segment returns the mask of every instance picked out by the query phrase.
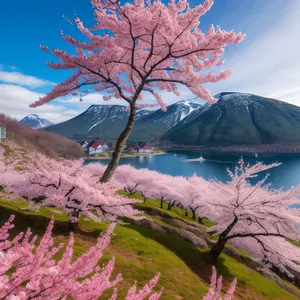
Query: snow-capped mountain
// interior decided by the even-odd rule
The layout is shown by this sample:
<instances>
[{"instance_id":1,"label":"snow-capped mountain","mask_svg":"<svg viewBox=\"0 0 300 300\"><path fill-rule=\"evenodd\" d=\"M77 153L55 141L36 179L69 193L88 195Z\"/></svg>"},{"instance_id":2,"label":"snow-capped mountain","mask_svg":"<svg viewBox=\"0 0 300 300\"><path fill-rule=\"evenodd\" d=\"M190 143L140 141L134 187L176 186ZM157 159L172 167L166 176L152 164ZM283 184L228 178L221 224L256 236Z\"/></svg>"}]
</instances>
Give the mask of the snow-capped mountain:
<instances>
[{"instance_id":1,"label":"snow-capped mountain","mask_svg":"<svg viewBox=\"0 0 300 300\"><path fill-rule=\"evenodd\" d=\"M300 142L300 107L276 100L245 93L229 92L217 94L216 97L218 101L215 105L206 104L192 113L167 132L162 138L177 144L195 145L216 146L249 145Z\"/></svg>"},{"instance_id":2,"label":"snow-capped mountain","mask_svg":"<svg viewBox=\"0 0 300 300\"><path fill-rule=\"evenodd\" d=\"M32 128L33 129L38 129L47 127L53 125L53 123L48 120L43 118L36 114L30 114L21 120L20 123L24 125Z\"/></svg>"},{"instance_id":3,"label":"snow-capped mountain","mask_svg":"<svg viewBox=\"0 0 300 300\"><path fill-rule=\"evenodd\" d=\"M136 123L135 129L131 135L137 140L141 140L143 137L146 141L153 140L158 140L166 132L182 120L184 119L194 111L200 108L202 105L193 101L183 100L168 106L166 112L164 112L160 109L140 118Z\"/></svg>"},{"instance_id":4,"label":"snow-capped mountain","mask_svg":"<svg viewBox=\"0 0 300 300\"><path fill-rule=\"evenodd\" d=\"M124 128L129 116L129 107L118 105L93 105L86 110L86 111L74 118L59 124L50 127L45 130L57 133L69 138L77 140L89 140L94 139L108 141L112 141L117 139ZM181 101L169 106L166 113L160 110L153 111L145 110L138 110L135 126L130 137L130 142L143 141L148 141L157 139L173 126L179 122L193 111L201 106L200 104L190 101Z\"/></svg>"},{"instance_id":5,"label":"snow-capped mountain","mask_svg":"<svg viewBox=\"0 0 300 300\"><path fill-rule=\"evenodd\" d=\"M84 140L92 140L92 139L109 141L116 140L119 135L126 124L129 116L129 108L121 105L91 105L86 111L75 117L62 123L47 128L46 131L60 134L68 138L74 139L79 141ZM141 117L150 113L150 111L144 110L137 110L137 120Z\"/></svg>"}]
</instances>

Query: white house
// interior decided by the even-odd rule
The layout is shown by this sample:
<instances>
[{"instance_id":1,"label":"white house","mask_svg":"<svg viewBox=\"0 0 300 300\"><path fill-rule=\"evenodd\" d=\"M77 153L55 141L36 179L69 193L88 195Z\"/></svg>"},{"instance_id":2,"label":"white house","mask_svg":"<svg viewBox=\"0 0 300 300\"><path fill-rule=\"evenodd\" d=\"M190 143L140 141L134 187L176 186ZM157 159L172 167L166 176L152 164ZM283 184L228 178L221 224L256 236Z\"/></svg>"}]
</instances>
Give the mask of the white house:
<instances>
[{"instance_id":1,"label":"white house","mask_svg":"<svg viewBox=\"0 0 300 300\"><path fill-rule=\"evenodd\" d=\"M0 123L0 143L2 140L3 139L7 138L6 137L6 129L5 125L4 125Z\"/></svg>"},{"instance_id":2,"label":"white house","mask_svg":"<svg viewBox=\"0 0 300 300\"><path fill-rule=\"evenodd\" d=\"M99 143L95 141L92 141L88 147L89 151L88 151L90 155L91 155L103 152L103 146Z\"/></svg>"},{"instance_id":3,"label":"white house","mask_svg":"<svg viewBox=\"0 0 300 300\"><path fill-rule=\"evenodd\" d=\"M108 152L109 148L109 147L105 142L102 146L102 151L104 152Z\"/></svg>"}]
</instances>

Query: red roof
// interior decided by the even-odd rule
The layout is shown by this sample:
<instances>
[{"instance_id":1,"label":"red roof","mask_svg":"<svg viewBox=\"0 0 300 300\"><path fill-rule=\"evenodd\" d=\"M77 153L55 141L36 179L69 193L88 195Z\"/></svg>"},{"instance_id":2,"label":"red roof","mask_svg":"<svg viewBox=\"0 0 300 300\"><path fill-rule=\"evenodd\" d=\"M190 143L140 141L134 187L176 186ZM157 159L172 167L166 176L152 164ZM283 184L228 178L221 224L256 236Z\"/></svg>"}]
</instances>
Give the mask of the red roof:
<instances>
[{"instance_id":1,"label":"red roof","mask_svg":"<svg viewBox=\"0 0 300 300\"><path fill-rule=\"evenodd\" d=\"M95 141L90 145L90 148L94 148L95 149L99 148L100 145L101 147L101 144Z\"/></svg>"},{"instance_id":2,"label":"red roof","mask_svg":"<svg viewBox=\"0 0 300 300\"><path fill-rule=\"evenodd\" d=\"M133 146L130 145L127 149L128 150L134 150Z\"/></svg>"},{"instance_id":3,"label":"red roof","mask_svg":"<svg viewBox=\"0 0 300 300\"><path fill-rule=\"evenodd\" d=\"M145 144L144 146L140 148L144 149L151 149L151 147L146 145Z\"/></svg>"}]
</instances>

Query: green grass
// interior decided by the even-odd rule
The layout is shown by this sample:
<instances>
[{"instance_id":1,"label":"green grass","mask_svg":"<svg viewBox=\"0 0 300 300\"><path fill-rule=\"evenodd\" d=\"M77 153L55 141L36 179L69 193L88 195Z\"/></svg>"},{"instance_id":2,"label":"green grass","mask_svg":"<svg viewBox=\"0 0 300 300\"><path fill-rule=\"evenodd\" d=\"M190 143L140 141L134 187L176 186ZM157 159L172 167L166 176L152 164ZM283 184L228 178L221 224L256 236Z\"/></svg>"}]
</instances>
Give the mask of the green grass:
<instances>
[{"instance_id":1,"label":"green grass","mask_svg":"<svg viewBox=\"0 0 300 300\"><path fill-rule=\"evenodd\" d=\"M153 210L160 212L163 216L167 218L168 216L179 219L183 221L186 221L190 223L194 223L198 224L198 222L193 220L190 212L188 212L188 216L185 215L185 211L180 208L176 206L173 206L171 210L167 210L167 204L164 200L163 203L163 210L160 206L160 200L158 199L146 199L148 200L144 203L138 203L134 204L135 208L149 212ZM210 227L214 225L214 223L209 220L205 218L203 218L203 222L206 227ZM138 193L136 193L132 195L131 194L130 198L141 200L143 201L144 200L142 196ZM128 194L124 191L117 192L121 195L126 195ZM198 219L198 215L196 215L196 220Z\"/></svg>"},{"instance_id":2,"label":"green grass","mask_svg":"<svg viewBox=\"0 0 300 300\"><path fill-rule=\"evenodd\" d=\"M162 272L157 289L164 286L164 293L161 300L182 299L201 299L208 289L208 284L211 272L212 261L208 259L208 249L200 249L187 242L181 240L175 236L155 231L139 226L130 224L126 226L118 225L113 233L111 243L104 254L101 264L116 256L116 263L114 276L121 271L124 279L118 286L119 295L118 299L123 299L130 286L137 280L140 287L154 277L157 272ZM224 278L224 286L228 287L233 278L238 278L238 285L235 299L282 299L296 300L297 298L241 263L223 253L216 264L217 270ZM54 213L50 207L42 207L39 212L22 211L18 208L25 208L28 204L22 199L17 199L9 202L0 198L0 223L4 222L11 213L16 214L15 225L12 235L30 226L33 232L41 236L45 230L51 216L54 215L56 220L54 230L55 241L67 243L69 234L66 213ZM95 242L97 236L107 228L108 224L80 219L80 232L75 234L74 256L77 257L88 250ZM187 221L183 213L174 209L167 213ZM157 208L157 200L148 200L143 206L150 208ZM103 299L108 299L108 294Z\"/></svg>"}]
</instances>

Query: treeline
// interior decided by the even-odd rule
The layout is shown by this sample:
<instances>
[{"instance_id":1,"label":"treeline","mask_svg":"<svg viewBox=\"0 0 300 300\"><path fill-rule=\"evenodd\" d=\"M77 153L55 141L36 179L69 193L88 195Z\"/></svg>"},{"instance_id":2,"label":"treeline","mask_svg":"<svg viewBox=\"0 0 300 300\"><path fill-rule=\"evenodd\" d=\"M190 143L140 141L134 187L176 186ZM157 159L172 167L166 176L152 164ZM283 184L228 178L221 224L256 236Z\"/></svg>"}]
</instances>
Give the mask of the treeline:
<instances>
[{"instance_id":1,"label":"treeline","mask_svg":"<svg viewBox=\"0 0 300 300\"><path fill-rule=\"evenodd\" d=\"M26 127L21 124L16 120L4 115L5 114L0 114L0 122L6 126L7 130L7 139L15 142L19 145L31 151L35 150L44 154L52 158L58 158L62 157L67 158L81 158L84 154L82 147L77 143L66 138L62 136L50 133L40 130L36 130Z\"/></svg>"}]
</instances>

